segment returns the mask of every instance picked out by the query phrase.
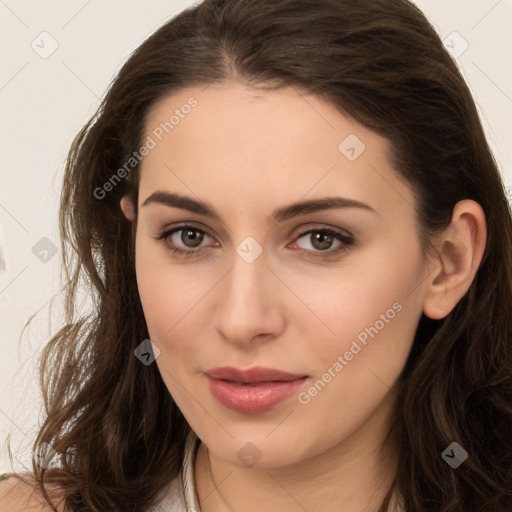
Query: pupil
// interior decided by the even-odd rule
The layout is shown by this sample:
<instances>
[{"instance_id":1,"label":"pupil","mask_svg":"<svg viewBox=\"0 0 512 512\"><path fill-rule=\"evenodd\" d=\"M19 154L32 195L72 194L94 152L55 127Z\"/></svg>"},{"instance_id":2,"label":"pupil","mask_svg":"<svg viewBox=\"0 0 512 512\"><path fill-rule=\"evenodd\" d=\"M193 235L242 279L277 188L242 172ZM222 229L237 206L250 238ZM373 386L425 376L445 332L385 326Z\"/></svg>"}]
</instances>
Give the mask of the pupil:
<instances>
[{"instance_id":1,"label":"pupil","mask_svg":"<svg viewBox=\"0 0 512 512\"><path fill-rule=\"evenodd\" d=\"M185 245L189 245L190 247L194 247L198 246L202 242L203 236L203 234L193 230L184 230L181 237L182 241ZM187 242L191 240L193 244L188 244ZM189 240L186 240L188 236Z\"/></svg>"},{"instance_id":2,"label":"pupil","mask_svg":"<svg viewBox=\"0 0 512 512\"><path fill-rule=\"evenodd\" d=\"M332 243L333 239L332 235L325 234L320 232L318 232L314 234L313 241L313 246L314 246L318 249L328 249Z\"/></svg>"}]
</instances>

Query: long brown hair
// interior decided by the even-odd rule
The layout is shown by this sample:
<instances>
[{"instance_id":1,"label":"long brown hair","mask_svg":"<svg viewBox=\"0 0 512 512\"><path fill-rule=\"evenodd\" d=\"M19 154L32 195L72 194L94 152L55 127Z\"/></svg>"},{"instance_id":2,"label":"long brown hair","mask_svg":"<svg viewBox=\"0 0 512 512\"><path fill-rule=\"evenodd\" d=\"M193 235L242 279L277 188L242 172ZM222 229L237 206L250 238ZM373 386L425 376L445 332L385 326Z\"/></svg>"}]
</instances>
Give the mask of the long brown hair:
<instances>
[{"instance_id":1,"label":"long brown hair","mask_svg":"<svg viewBox=\"0 0 512 512\"><path fill-rule=\"evenodd\" d=\"M392 492L401 496L406 512L512 511L512 216L498 168L487 143L471 92L436 32L418 8L406 0L206 0L171 19L141 45L120 70L99 109L74 140L67 163L60 213L67 290L66 325L49 342L42 357L41 372L46 418L33 445L46 442L58 452L58 466L45 469L34 463L33 472L43 492L45 484L58 483L71 510L148 511L158 494L181 469L185 439L190 428L168 392L156 365L142 366L132 352L148 335L137 288L134 267L134 228L121 213L118 201L127 192L137 199L138 166L118 172L141 147L147 110L165 95L190 86L233 80L267 89L295 86L323 98L342 112L391 141L393 167L413 188L420 235L426 250L433 235L449 225L454 204L463 199L477 200L485 212L488 232L484 257L470 289L444 320L421 317L410 356L400 377L395 416L389 435L399 461L395 482L379 511L386 512ZM455 471L441 457L442 451L456 441L470 454ZM94 312L87 316L77 310L79 285L84 284L94 299ZM123 178L105 188L115 174Z\"/></svg>"}]
</instances>

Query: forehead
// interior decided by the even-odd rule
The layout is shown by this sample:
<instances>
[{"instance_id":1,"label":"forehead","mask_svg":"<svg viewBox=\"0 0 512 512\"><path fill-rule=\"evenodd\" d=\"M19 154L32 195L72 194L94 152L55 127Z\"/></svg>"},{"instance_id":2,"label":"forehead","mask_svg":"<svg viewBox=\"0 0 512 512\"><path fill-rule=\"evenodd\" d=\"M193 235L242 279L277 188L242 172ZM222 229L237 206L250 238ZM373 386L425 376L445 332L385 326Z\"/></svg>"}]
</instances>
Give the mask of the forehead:
<instances>
[{"instance_id":1,"label":"forehead","mask_svg":"<svg viewBox=\"0 0 512 512\"><path fill-rule=\"evenodd\" d=\"M328 103L295 87L291 87L270 91L255 89L236 83L227 83L188 88L162 98L149 111L146 120L146 134L152 134L159 140L165 138L176 143L189 141L211 150L220 146L226 148L237 147L247 153L250 145L261 160L269 152L274 156L281 150L286 151L293 146L298 155L323 153L328 146L330 157L339 155L338 144L350 134L356 134L375 150L386 151L387 141L342 114ZM258 151L264 144L265 152Z\"/></svg>"},{"instance_id":2,"label":"forehead","mask_svg":"<svg viewBox=\"0 0 512 512\"><path fill-rule=\"evenodd\" d=\"M286 198L296 200L308 194L325 196L327 191L335 191L357 200L372 196L378 205L387 201L407 198L412 205L411 193L390 165L388 155L391 146L387 140L342 114L330 104L317 97L291 87L272 91L256 90L237 83L226 83L186 88L161 99L149 110L146 120L144 139L153 141L153 147L141 162L141 198L157 188L167 187L204 197L222 191L222 200L233 199L246 193L252 196L263 194L267 202L282 203Z\"/></svg>"}]
</instances>

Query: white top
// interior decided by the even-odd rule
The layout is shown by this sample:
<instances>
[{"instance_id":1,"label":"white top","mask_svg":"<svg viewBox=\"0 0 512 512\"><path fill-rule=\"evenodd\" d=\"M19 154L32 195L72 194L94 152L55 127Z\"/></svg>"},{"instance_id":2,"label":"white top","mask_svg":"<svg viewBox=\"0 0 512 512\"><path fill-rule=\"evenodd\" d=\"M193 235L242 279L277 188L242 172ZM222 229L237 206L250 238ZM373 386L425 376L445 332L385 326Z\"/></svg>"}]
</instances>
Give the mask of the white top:
<instances>
[{"instance_id":1,"label":"white top","mask_svg":"<svg viewBox=\"0 0 512 512\"><path fill-rule=\"evenodd\" d=\"M193 431L190 431L186 441L185 449L185 453L182 471L178 477L174 479L164 493L157 507L153 509L153 512L200 512L195 486L195 479L194 475L195 461L199 440Z\"/></svg>"}]
</instances>

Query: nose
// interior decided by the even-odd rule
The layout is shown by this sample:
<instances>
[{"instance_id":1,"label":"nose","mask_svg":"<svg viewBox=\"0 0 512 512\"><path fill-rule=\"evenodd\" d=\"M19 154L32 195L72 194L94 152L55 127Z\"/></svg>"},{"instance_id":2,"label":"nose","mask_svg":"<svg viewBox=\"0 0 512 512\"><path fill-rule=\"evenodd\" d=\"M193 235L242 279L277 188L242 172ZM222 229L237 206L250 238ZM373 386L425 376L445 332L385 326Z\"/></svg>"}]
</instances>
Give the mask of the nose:
<instances>
[{"instance_id":1,"label":"nose","mask_svg":"<svg viewBox=\"0 0 512 512\"><path fill-rule=\"evenodd\" d=\"M218 301L215 318L215 328L223 338L231 343L241 346L253 346L256 340L264 341L279 336L285 326L284 308L281 303L282 296L282 285L271 270L267 266L267 261L263 254L250 264L236 253L234 253L232 267L224 279L217 292Z\"/></svg>"}]
</instances>

